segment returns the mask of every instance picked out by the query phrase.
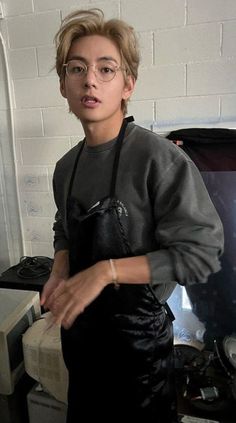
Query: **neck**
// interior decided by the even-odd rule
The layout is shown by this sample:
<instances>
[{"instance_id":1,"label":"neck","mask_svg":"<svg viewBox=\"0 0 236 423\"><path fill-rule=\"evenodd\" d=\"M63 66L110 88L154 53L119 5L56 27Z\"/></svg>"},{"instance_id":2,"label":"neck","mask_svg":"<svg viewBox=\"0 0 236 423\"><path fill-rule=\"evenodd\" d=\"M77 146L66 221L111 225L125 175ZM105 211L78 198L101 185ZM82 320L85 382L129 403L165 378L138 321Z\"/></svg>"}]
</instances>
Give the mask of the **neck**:
<instances>
[{"instance_id":1,"label":"neck","mask_svg":"<svg viewBox=\"0 0 236 423\"><path fill-rule=\"evenodd\" d=\"M122 113L118 118L106 120L101 122L82 122L83 127L86 139L86 143L90 146L94 146L102 144L107 142L117 137L124 118Z\"/></svg>"}]
</instances>

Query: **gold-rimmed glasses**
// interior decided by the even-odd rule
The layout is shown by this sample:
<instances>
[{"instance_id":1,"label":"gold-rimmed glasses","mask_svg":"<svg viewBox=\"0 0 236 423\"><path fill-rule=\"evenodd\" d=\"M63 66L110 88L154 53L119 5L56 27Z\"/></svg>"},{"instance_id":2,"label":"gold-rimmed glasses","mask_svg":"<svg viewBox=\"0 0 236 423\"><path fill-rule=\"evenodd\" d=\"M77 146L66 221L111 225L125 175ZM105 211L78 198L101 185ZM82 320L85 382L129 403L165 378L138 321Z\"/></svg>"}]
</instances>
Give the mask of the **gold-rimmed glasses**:
<instances>
[{"instance_id":1,"label":"gold-rimmed glasses","mask_svg":"<svg viewBox=\"0 0 236 423\"><path fill-rule=\"evenodd\" d=\"M97 79L102 82L108 82L113 80L119 70L122 70L122 68L111 61L106 60L102 60L95 64L88 65L81 61L76 59L72 59L63 65L66 71L66 75L72 80L76 81L82 78L88 73L89 67L93 67L93 69Z\"/></svg>"}]
</instances>

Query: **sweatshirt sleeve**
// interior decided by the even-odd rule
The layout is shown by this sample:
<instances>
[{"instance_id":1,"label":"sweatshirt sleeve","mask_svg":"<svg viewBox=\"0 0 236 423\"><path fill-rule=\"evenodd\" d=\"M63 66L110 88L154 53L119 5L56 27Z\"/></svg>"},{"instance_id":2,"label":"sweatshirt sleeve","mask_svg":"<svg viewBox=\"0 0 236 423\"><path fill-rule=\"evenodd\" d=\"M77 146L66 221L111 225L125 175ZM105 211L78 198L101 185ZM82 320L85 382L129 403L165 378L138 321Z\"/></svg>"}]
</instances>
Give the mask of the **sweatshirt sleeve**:
<instances>
[{"instance_id":1,"label":"sweatshirt sleeve","mask_svg":"<svg viewBox=\"0 0 236 423\"><path fill-rule=\"evenodd\" d=\"M153 286L174 281L182 285L201 283L206 282L209 275L221 269L219 258L223 251L223 244L224 240L222 223L211 200L200 173L194 163L183 154L179 154L165 171L160 181L153 184L153 194L154 214L156 225L155 237L160 248L147 254L151 271L151 282ZM154 168L152 177L152 181L156 181Z\"/></svg>"},{"instance_id":2,"label":"sweatshirt sleeve","mask_svg":"<svg viewBox=\"0 0 236 423\"><path fill-rule=\"evenodd\" d=\"M69 249L68 240L65 234L65 232L63 228L62 219L60 214L59 211L57 211L55 216L55 220L53 225L54 235L54 249L55 253L60 250L67 250Z\"/></svg>"},{"instance_id":3,"label":"sweatshirt sleeve","mask_svg":"<svg viewBox=\"0 0 236 423\"><path fill-rule=\"evenodd\" d=\"M60 250L62 250L69 249L68 238L67 238L63 223L63 218L60 209L64 210L59 207L59 202L57 189L55 181L55 174L54 172L53 184L53 188L55 203L57 207L57 211L55 215L55 218L53 226L54 236L54 249L55 253Z\"/></svg>"}]
</instances>

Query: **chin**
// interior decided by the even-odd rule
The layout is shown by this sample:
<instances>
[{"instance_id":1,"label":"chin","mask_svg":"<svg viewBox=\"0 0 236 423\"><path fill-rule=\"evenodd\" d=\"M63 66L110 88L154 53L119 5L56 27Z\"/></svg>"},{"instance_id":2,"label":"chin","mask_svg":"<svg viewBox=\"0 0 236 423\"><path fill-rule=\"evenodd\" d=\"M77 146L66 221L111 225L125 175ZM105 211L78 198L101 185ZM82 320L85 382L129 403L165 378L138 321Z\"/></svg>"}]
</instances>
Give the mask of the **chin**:
<instances>
[{"instance_id":1,"label":"chin","mask_svg":"<svg viewBox=\"0 0 236 423\"><path fill-rule=\"evenodd\" d=\"M100 113L95 112L97 111L91 110L86 110L82 112L80 111L82 110L77 111L73 111L72 109L72 113L81 121L88 122L98 121L103 119L103 118Z\"/></svg>"},{"instance_id":2,"label":"chin","mask_svg":"<svg viewBox=\"0 0 236 423\"><path fill-rule=\"evenodd\" d=\"M81 122L82 124L85 123L95 123L105 121L120 116L121 113L123 114L120 109L110 110L106 111L102 111L97 109L88 109L78 110L78 109L74 111L71 109L71 110L75 115Z\"/></svg>"}]
</instances>

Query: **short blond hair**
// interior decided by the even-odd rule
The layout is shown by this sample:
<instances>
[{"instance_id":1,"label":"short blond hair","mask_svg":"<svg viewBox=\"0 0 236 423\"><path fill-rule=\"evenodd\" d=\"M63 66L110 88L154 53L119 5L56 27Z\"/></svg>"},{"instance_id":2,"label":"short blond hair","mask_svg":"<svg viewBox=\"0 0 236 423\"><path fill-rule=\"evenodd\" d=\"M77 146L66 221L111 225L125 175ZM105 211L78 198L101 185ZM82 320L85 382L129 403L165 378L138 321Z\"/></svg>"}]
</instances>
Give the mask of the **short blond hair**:
<instances>
[{"instance_id":1,"label":"short blond hair","mask_svg":"<svg viewBox=\"0 0 236 423\"><path fill-rule=\"evenodd\" d=\"M115 19L105 20L102 10L93 8L88 10L79 10L70 14L63 20L60 28L55 37L56 51L56 66L57 73L60 79L65 78L65 69L63 65L67 62L68 54L73 41L80 39L82 37L92 35L100 35L108 38L115 43L119 51L121 58L121 65L125 70L124 77L130 76L135 80L137 80L138 74L138 68L140 60L139 50L137 38L133 28L121 19ZM124 116L127 112L127 101L123 100L121 106Z\"/></svg>"}]
</instances>

